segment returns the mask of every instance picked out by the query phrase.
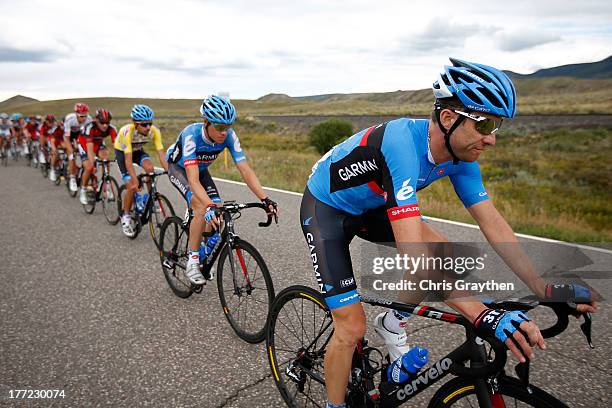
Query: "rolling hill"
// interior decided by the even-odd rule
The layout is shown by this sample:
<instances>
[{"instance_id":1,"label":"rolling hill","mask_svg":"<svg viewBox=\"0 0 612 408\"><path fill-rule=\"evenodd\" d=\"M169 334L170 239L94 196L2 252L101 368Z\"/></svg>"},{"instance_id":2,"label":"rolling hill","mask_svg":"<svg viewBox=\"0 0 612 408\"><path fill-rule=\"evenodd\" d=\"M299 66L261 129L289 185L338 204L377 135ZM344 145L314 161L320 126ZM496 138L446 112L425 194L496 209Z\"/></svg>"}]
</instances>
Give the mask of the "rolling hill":
<instances>
[{"instance_id":1,"label":"rolling hill","mask_svg":"<svg viewBox=\"0 0 612 408\"><path fill-rule=\"evenodd\" d=\"M568 65L540 70L528 75L524 75L508 72L514 76L519 98L519 114L612 114L612 56L604 60L592 63ZM283 94L275 93L266 95L254 100L237 99L233 100L241 116L258 115L425 115L430 112L434 97L429 89L415 90L374 93L331 94L293 97ZM8 111L20 111L25 114L43 114L49 112L60 115L70 112L75 102L80 101L88 103L92 109L103 106L111 110L117 118L126 118L132 105L136 103L147 103L155 110L158 117L177 118L197 118L200 99L158 99L136 98L89 98L48 101L39 101L19 95L0 103L0 109Z\"/></svg>"}]
</instances>

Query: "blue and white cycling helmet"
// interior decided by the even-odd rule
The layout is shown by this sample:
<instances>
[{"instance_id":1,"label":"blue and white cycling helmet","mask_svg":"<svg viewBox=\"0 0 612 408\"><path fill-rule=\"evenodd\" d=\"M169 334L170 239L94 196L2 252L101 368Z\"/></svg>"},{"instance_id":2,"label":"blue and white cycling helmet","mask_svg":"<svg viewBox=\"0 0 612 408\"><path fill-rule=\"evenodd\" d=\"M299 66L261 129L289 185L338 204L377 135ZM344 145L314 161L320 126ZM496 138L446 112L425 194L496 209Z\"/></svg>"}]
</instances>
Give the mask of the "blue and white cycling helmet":
<instances>
[{"instance_id":1,"label":"blue and white cycling helmet","mask_svg":"<svg viewBox=\"0 0 612 408\"><path fill-rule=\"evenodd\" d=\"M14 121L15 121L19 120L23 118L23 115L20 113L13 113L11 116L11 120Z\"/></svg>"},{"instance_id":2,"label":"blue and white cycling helmet","mask_svg":"<svg viewBox=\"0 0 612 408\"><path fill-rule=\"evenodd\" d=\"M146 105L138 104L133 106L130 114L131 118L135 121L152 121L154 117L154 113L152 109Z\"/></svg>"},{"instance_id":3,"label":"blue and white cycling helmet","mask_svg":"<svg viewBox=\"0 0 612 408\"><path fill-rule=\"evenodd\" d=\"M228 99L215 95L211 95L204 99L200 108L200 112L203 118L214 124L222 124L229 125L235 122L236 118L236 110L232 103Z\"/></svg>"},{"instance_id":4,"label":"blue and white cycling helmet","mask_svg":"<svg viewBox=\"0 0 612 408\"><path fill-rule=\"evenodd\" d=\"M480 64L449 58L453 65L444 67L444 71L439 74L438 78L433 84L432 88L437 102L443 104L445 98L457 97L468 110L486 113L497 116L511 118L515 116L516 110L516 91L512 82L506 74L495 68Z\"/></svg>"},{"instance_id":5,"label":"blue and white cycling helmet","mask_svg":"<svg viewBox=\"0 0 612 408\"><path fill-rule=\"evenodd\" d=\"M0 119L9 119L9 115L6 113L0 113Z\"/></svg>"}]
</instances>

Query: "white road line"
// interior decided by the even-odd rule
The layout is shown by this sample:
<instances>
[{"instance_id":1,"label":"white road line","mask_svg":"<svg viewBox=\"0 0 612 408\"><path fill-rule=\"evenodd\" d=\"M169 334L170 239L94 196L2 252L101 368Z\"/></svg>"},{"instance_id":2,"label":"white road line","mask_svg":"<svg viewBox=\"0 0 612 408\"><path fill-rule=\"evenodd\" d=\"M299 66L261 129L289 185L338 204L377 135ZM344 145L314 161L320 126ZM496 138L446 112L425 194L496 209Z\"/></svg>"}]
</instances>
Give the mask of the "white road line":
<instances>
[{"instance_id":1,"label":"white road line","mask_svg":"<svg viewBox=\"0 0 612 408\"><path fill-rule=\"evenodd\" d=\"M524 234L516 233L516 236L523 238L544 242L552 243L569 246L581 249L604 253L608 254L612 254L612 250L585 245L572 243L541 237ZM449 220L433 217L425 216L425 218L438 222L475 229L480 229L479 226L471 224ZM273 191L296 196L301 196L304 194L285 190L263 186L263 188L270 191ZM215 177L212 178L214 180L237 185L246 186L246 183ZM164 170L160 168L155 168L161 171Z\"/></svg>"}]
</instances>

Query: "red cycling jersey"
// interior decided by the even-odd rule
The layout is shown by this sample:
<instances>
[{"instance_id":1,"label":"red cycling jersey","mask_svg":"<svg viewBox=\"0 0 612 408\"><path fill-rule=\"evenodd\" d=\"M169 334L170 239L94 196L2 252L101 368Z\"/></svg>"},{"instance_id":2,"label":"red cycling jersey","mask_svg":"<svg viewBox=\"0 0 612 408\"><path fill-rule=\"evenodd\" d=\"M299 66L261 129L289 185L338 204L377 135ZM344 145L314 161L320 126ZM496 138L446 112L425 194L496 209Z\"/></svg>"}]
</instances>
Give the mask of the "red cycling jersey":
<instances>
[{"instance_id":1,"label":"red cycling jersey","mask_svg":"<svg viewBox=\"0 0 612 408\"><path fill-rule=\"evenodd\" d=\"M113 125L109 125L106 131L102 131L97 125L96 122L91 122L85 127L84 132L80 134L78 138L78 142L85 152L87 152L87 143L94 143L94 152L97 154L100 147L103 143L105 138L109 136L114 141L117 135L117 130Z\"/></svg>"},{"instance_id":2,"label":"red cycling jersey","mask_svg":"<svg viewBox=\"0 0 612 408\"><path fill-rule=\"evenodd\" d=\"M51 139L55 147L57 147L63 142L64 130L61 121L59 124L57 123L52 126L50 126L46 123L43 124L40 131L42 135L46 137Z\"/></svg>"},{"instance_id":3,"label":"red cycling jersey","mask_svg":"<svg viewBox=\"0 0 612 408\"><path fill-rule=\"evenodd\" d=\"M39 133L40 131L38 123L28 122L25 127L28 132L29 132L30 136L33 140L38 140Z\"/></svg>"}]
</instances>

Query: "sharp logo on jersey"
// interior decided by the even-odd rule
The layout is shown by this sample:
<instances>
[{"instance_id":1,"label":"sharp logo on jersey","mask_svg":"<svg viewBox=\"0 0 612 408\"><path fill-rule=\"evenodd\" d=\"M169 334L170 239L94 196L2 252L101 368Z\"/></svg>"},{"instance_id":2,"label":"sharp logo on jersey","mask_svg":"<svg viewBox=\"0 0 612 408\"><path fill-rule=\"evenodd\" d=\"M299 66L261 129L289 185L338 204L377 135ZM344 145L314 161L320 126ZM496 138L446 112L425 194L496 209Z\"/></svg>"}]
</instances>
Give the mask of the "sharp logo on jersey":
<instances>
[{"instance_id":1,"label":"sharp logo on jersey","mask_svg":"<svg viewBox=\"0 0 612 408\"><path fill-rule=\"evenodd\" d=\"M184 148L183 148L185 156L189 156L193 154L194 153L196 149L196 145L193 139L193 135L187 135L185 139L184 144Z\"/></svg>"},{"instance_id":2,"label":"sharp logo on jersey","mask_svg":"<svg viewBox=\"0 0 612 408\"><path fill-rule=\"evenodd\" d=\"M402 206L391 208L387 210L388 217L391 221L403 218L413 217L420 216L420 212L418 204L411 204Z\"/></svg>"},{"instance_id":3,"label":"sharp logo on jersey","mask_svg":"<svg viewBox=\"0 0 612 408\"><path fill-rule=\"evenodd\" d=\"M353 163L348 166L339 169L338 174L341 179L347 182L350 178L365 174L365 173L378 170L378 167L374 159L370 160L364 160L359 162Z\"/></svg>"},{"instance_id":4,"label":"sharp logo on jersey","mask_svg":"<svg viewBox=\"0 0 612 408\"><path fill-rule=\"evenodd\" d=\"M413 187L409 185L411 180L410 178L409 178L402 183L402 187L396 194L396 198L401 201L406 200L410 198L414 195L414 189Z\"/></svg>"}]
</instances>

